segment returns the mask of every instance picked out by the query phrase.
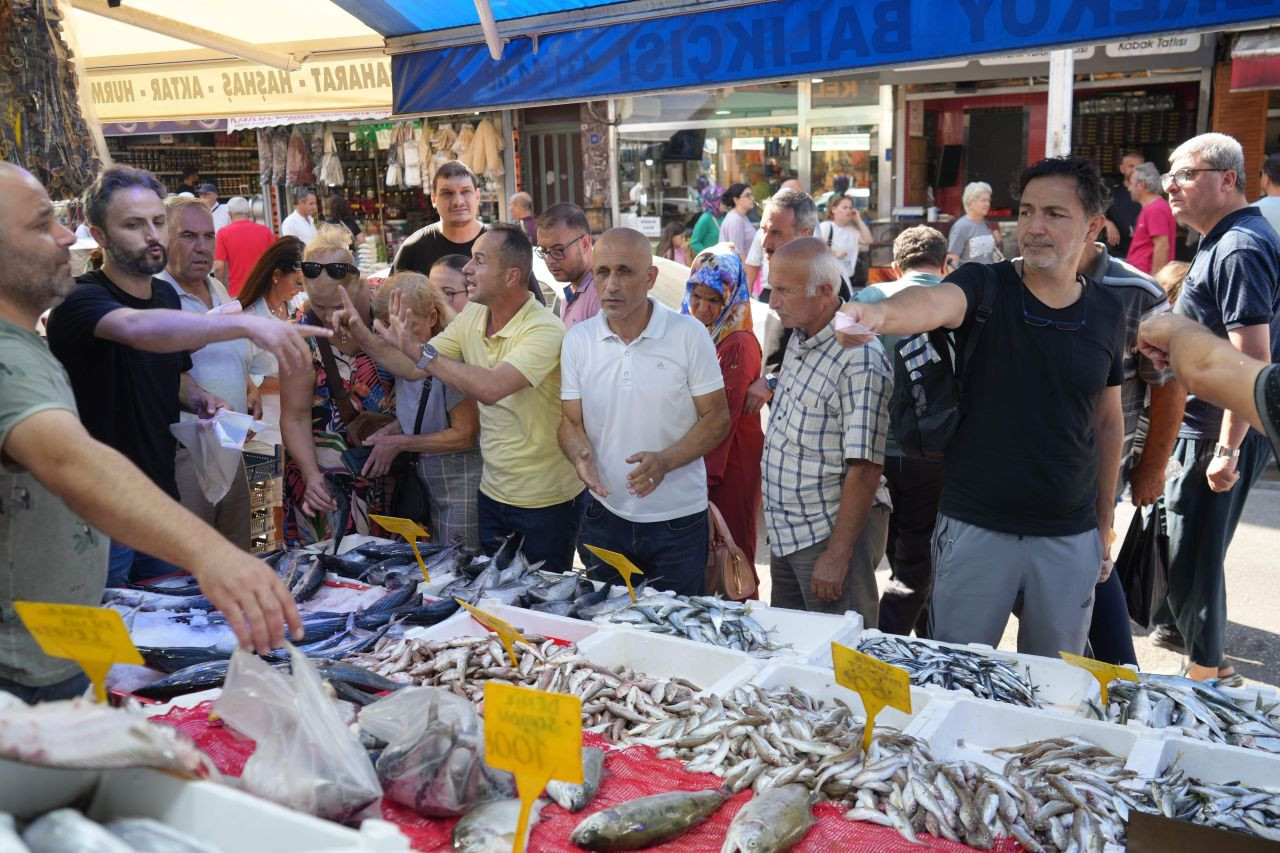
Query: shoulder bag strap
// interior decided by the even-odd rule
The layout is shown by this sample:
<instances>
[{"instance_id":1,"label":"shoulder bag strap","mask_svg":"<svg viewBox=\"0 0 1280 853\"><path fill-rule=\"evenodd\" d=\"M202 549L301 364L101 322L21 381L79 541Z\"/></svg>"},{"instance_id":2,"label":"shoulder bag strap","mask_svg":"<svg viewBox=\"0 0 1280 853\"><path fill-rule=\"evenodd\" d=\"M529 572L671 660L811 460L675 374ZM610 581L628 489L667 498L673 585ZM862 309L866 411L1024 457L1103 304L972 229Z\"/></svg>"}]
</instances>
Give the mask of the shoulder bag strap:
<instances>
[{"instance_id":1,"label":"shoulder bag strap","mask_svg":"<svg viewBox=\"0 0 1280 853\"><path fill-rule=\"evenodd\" d=\"M828 248L832 247L834 232L834 223L829 221L825 223L828 227L827 228L826 243Z\"/></svg>"},{"instance_id":2,"label":"shoulder bag strap","mask_svg":"<svg viewBox=\"0 0 1280 853\"><path fill-rule=\"evenodd\" d=\"M337 407L341 419L345 425L349 425L357 416L357 412L351 400L349 390L343 386L338 369L336 358L328 341L319 337L316 341L325 374L325 381L331 399Z\"/></svg>"},{"instance_id":3,"label":"shoulder bag strap","mask_svg":"<svg viewBox=\"0 0 1280 853\"><path fill-rule=\"evenodd\" d=\"M420 432L428 399L432 388L432 380L430 376L423 380L423 388L415 420L414 431L414 435L420 434Z\"/></svg>"},{"instance_id":4,"label":"shoulder bag strap","mask_svg":"<svg viewBox=\"0 0 1280 853\"><path fill-rule=\"evenodd\" d=\"M982 296L975 312L974 325L966 339L963 349L961 366L960 385L962 408L964 408L965 397L963 393L968 381L973 359L982 330L992 314L998 286L998 272L995 268L996 264L983 265L983 285Z\"/></svg>"}]
</instances>

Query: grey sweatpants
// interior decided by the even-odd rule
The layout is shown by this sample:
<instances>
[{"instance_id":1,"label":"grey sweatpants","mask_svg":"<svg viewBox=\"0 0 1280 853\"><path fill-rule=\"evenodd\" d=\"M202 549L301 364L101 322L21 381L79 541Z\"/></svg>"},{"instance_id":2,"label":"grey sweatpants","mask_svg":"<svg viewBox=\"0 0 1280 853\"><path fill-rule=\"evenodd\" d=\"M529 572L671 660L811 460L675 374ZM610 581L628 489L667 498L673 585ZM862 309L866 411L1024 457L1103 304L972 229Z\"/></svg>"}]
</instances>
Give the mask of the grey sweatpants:
<instances>
[{"instance_id":1,"label":"grey sweatpants","mask_svg":"<svg viewBox=\"0 0 1280 853\"><path fill-rule=\"evenodd\" d=\"M840 597L834 601L822 601L813 594L810 583L817 558L826 550L829 538L787 555L770 554L771 597L770 604L775 607L839 614L852 609L862 615L866 627L875 628L878 623L879 596L875 575L876 568L884 556L887 542L889 510L883 506L874 506L870 510L851 557Z\"/></svg>"},{"instance_id":2,"label":"grey sweatpants","mask_svg":"<svg viewBox=\"0 0 1280 853\"><path fill-rule=\"evenodd\" d=\"M935 576L931 603L932 639L955 643L982 643L998 647L1010 614L1019 616L1018 648L1020 652L1056 658L1061 650L1081 655L1085 649L1102 558L1101 543L1096 529L1070 536L1048 537L1000 533L939 514L934 532L932 551Z\"/></svg>"}]
</instances>

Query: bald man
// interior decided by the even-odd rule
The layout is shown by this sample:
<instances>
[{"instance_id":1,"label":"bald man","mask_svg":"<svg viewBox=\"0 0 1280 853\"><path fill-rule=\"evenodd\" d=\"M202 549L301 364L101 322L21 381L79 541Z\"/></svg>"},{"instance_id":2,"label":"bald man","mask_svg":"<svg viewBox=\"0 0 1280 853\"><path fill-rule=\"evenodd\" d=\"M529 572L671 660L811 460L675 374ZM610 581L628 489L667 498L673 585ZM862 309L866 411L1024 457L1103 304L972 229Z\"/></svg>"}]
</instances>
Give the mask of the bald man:
<instances>
[{"instance_id":1,"label":"bald man","mask_svg":"<svg viewBox=\"0 0 1280 853\"><path fill-rule=\"evenodd\" d=\"M667 309L649 295L657 276L648 239L634 229L618 228L605 232L596 244L593 259L594 285L601 303L601 312L567 331L561 353L563 415L559 432L560 447L590 492L580 542L622 553L645 572L652 586L690 596L704 592L708 537L706 473L702 457L726 438L730 422L723 381L713 342L699 321ZM615 581L616 574L592 556L588 565L597 579Z\"/></svg>"},{"instance_id":2,"label":"bald man","mask_svg":"<svg viewBox=\"0 0 1280 853\"><path fill-rule=\"evenodd\" d=\"M107 575L109 542L111 537L192 571L205 595L225 613L240 641L264 652L281 642L285 618L300 633L301 626L294 603L267 564L237 549L169 497L122 454L91 437L81 423L68 375L34 331L39 314L66 298L75 287L69 268L73 234L57 222L49 197L36 179L18 167L0 162L0 459L0 494L5 497L0 519L0 546L7 556L0 564L0 689L29 702L68 698L83 692L89 682L74 662L44 655L14 613L13 601L22 600L93 606L101 602Z\"/></svg>"},{"instance_id":3,"label":"bald man","mask_svg":"<svg viewBox=\"0 0 1280 853\"><path fill-rule=\"evenodd\" d=\"M838 293L843 267L822 240L804 236L780 247L770 257L771 305L785 328L793 330L780 369L767 427L763 466L764 507L771 551L772 605L833 613L857 610L868 627L876 627L879 601L874 572L886 549L890 500L881 476L888 429L888 405L893 373L884 349L874 340L856 356L837 342L831 322L841 304Z\"/></svg>"}]
</instances>

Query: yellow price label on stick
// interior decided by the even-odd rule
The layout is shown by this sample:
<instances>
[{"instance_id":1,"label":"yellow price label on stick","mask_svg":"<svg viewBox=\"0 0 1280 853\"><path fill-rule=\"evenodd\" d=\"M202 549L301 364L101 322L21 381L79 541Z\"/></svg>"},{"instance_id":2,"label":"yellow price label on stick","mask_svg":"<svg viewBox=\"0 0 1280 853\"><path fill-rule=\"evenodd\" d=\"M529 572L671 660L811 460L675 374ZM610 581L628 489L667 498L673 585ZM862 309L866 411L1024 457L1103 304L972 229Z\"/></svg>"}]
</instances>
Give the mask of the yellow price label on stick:
<instances>
[{"instance_id":1,"label":"yellow price label on stick","mask_svg":"<svg viewBox=\"0 0 1280 853\"><path fill-rule=\"evenodd\" d=\"M863 747L864 752L869 748L874 729L874 719L885 706L897 709L907 714L911 713L910 677L907 671L834 642L832 648L834 672L837 683L859 694L866 716L864 728Z\"/></svg>"},{"instance_id":2,"label":"yellow price label on stick","mask_svg":"<svg viewBox=\"0 0 1280 853\"><path fill-rule=\"evenodd\" d=\"M425 581L429 583L430 579L423 560L417 546L417 537L431 539L428 531L410 519L370 514L370 519L380 525L386 530L403 536L410 545L419 565Z\"/></svg>"},{"instance_id":3,"label":"yellow price label on stick","mask_svg":"<svg viewBox=\"0 0 1280 853\"><path fill-rule=\"evenodd\" d=\"M532 806L551 780L574 784L583 783L581 701L578 696L548 692L489 681L484 688L485 745L486 763L495 768L513 772L522 804L512 853L523 851Z\"/></svg>"},{"instance_id":4,"label":"yellow price label on stick","mask_svg":"<svg viewBox=\"0 0 1280 853\"><path fill-rule=\"evenodd\" d=\"M1114 680L1126 680L1134 682L1139 682L1138 674L1128 667L1105 663L1097 660L1060 650L1059 655L1066 662L1084 669L1094 675L1101 687L1101 699L1104 709L1108 702L1108 694L1107 685Z\"/></svg>"},{"instance_id":5,"label":"yellow price label on stick","mask_svg":"<svg viewBox=\"0 0 1280 853\"><path fill-rule=\"evenodd\" d=\"M114 663L143 665L144 661L134 645L119 612L109 608L73 605L16 601L14 607L28 630L44 652L50 656L75 660L94 684L96 698L100 702L106 702L105 676Z\"/></svg>"},{"instance_id":6,"label":"yellow price label on stick","mask_svg":"<svg viewBox=\"0 0 1280 853\"><path fill-rule=\"evenodd\" d=\"M474 607L458 598L454 598L456 602L468 611L477 622L497 634L509 655L513 667L519 666L514 649L514 643L519 642L527 642L519 630L500 618Z\"/></svg>"},{"instance_id":7,"label":"yellow price label on stick","mask_svg":"<svg viewBox=\"0 0 1280 853\"><path fill-rule=\"evenodd\" d=\"M631 578L633 574L644 575L643 571L637 567L625 556L619 553L591 545L585 544L585 548L600 559L617 570L623 578L633 603L637 600Z\"/></svg>"}]
</instances>

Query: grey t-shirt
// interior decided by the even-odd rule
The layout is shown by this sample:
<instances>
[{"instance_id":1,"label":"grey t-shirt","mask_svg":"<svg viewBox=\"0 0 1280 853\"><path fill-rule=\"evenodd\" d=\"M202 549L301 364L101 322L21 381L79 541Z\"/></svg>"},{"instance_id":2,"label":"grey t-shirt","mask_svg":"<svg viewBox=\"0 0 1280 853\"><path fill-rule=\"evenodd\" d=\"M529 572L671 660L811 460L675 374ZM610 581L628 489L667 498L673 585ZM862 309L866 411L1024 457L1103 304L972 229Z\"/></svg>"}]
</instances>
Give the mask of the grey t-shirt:
<instances>
[{"instance_id":1,"label":"grey t-shirt","mask_svg":"<svg viewBox=\"0 0 1280 853\"><path fill-rule=\"evenodd\" d=\"M430 435L448 428L450 424L448 413L467 398L463 393L437 380L432 382L420 430L414 429L425 381L411 381L396 378L396 414L403 433L407 435Z\"/></svg>"},{"instance_id":2,"label":"grey t-shirt","mask_svg":"<svg viewBox=\"0 0 1280 853\"><path fill-rule=\"evenodd\" d=\"M15 600L98 606L106 583L109 539L89 525L24 469L9 461L0 461L0 677L33 687L48 686L76 675L81 670L73 661L45 656L26 630L12 605ZM35 333L0 319L0 450L12 429L24 420L46 410L61 409L78 416L74 395L65 370Z\"/></svg>"},{"instance_id":3,"label":"grey t-shirt","mask_svg":"<svg viewBox=\"0 0 1280 853\"><path fill-rule=\"evenodd\" d=\"M990 227L984 222L976 222L966 216L954 221L949 233L948 252L957 255L960 263L973 261L986 264L995 263L992 254L997 245Z\"/></svg>"}]
</instances>

